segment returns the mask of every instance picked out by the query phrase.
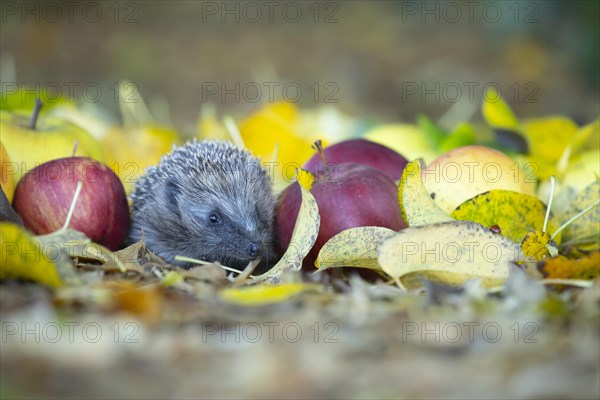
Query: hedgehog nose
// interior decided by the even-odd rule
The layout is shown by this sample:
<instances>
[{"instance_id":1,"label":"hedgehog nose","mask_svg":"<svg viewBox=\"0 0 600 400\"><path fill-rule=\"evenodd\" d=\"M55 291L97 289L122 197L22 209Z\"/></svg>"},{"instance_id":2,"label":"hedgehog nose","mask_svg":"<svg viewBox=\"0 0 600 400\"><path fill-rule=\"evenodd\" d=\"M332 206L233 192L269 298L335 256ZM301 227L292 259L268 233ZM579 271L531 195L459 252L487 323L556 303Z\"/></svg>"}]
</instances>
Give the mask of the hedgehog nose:
<instances>
[{"instance_id":1,"label":"hedgehog nose","mask_svg":"<svg viewBox=\"0 0 600 400\"><path fill-rule=\"evenodd\" d=\"M248 256L252 258L256 258L261 252L261 246L253 242L250 242L247 246L246 248Z\"/></svg>"}]
</instances>

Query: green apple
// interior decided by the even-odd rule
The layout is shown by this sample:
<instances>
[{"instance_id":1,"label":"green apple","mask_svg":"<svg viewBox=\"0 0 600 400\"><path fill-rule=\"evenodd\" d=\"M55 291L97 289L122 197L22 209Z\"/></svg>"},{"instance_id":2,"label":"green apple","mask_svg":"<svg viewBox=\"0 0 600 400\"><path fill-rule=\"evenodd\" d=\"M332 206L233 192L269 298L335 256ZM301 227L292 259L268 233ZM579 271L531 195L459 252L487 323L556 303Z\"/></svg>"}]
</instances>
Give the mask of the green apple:
<instances>
[{"instance_id":1,"label":"green apple","mask_svg":"<svg viewBox=\"0 0 600 400\"><path fill-rule=\"evenodd\" d=\"M37 101L33 113L29 115L23 111L12 111L0 110L0 130L2 134L2 142L14 167L14 176L15 184L28 171L45 162L55 159L71 156L76 143L78 143L77 156L88 157L104 162L103 150L100 145L87 131L76 125L62 119L45 115L38 118L42 105L42 101Z\"/></svg>"}]
</instances>

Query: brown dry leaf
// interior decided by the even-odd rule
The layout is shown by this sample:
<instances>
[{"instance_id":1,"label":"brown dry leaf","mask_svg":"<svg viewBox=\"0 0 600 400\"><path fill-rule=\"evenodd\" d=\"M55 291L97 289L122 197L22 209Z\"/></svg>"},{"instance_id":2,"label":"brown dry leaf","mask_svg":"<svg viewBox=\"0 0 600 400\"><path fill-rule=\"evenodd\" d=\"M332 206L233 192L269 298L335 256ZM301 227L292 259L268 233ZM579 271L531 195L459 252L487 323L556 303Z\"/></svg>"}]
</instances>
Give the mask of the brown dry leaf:
<instances>
[{"instance_id":1,"label":"brown dry leaf","mask_svg":"<svg viewBox=\"0 0 600 400\"><path fill-rule=\"evenodd\" d=\"M139 317L148 323L155 323L160 321L164 299L162 289L159 284L151 284L143 286L138 285L129 281L120 280L116 281L105 282L103 286L110 291L116 307L120 310L129 312Z\"/></svg>"},{"instance_id":2,"label":"brown dry leaf","mask_svg":"<svg viewBox=\"0 0 600 400\"><path fill-rule=\"evenodd\" d=\"M106 271L120 271L121 269L117 261L118 259L127 271L134 271L140 273L140 274L144 272L144 268L140 264L140 262L148 252L143 239L123 249L113 253L113 256L102 265L102 269Z\"/></svg>"},{"instance_id":3,"label":"brown dry leaf","mask_svg":"<svg viewBox=\"0 0 600 400\"><path fill-rule=\"evenodd\" d=\"M538 263L538 268L547 279L577 279L592 280L600 275L600 251L596 251L593 253L583 258L572 260L560 255L556 257L549 258Z\"/></svg>"},{"instance_id":4,"label":"brown dry leaf","mask_svg":"<svg viewBox=\"0 0 600 400\"><path fill-rule=\"evenodd\" d=\"M201 281L214 284L220 286L230 283L226 276L226 272L219 264L215 263L211 263L206 265L195 267L188 270L185 269L178 271L185 279L189 279Z\"/></svg>"}]
</instances>

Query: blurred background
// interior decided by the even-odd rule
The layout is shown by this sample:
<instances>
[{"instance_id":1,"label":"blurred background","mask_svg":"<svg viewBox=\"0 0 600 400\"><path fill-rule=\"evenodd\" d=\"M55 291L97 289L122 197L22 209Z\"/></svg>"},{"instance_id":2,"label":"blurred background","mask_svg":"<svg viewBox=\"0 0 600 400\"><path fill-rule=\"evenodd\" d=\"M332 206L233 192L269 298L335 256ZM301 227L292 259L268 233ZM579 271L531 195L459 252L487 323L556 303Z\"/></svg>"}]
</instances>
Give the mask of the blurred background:
<instances>
[{"instance_id":1,"label":"blurred background","mask_svg":"<svg viewBox=\"0 0 600 400\"><path fill-rule=\"evenodd\" d=\"M456 120L480 119L479 106L486 87L495 86L520 118L562 113L583 124L599 115L599 3L594 1L404 2L399 1L275 2L130 1L76 2L4 2L2 6L2 23L0 40L2 92L9 92L15 82L94 104L119 118L116 94L119 80L128 79L135 83L158 119L172 124L184 133L193 131L200 112L209 104L220 113L239 116L257 109L260 105L282 99L306 107L335 106L344 113L366 120L412 122L420 112L437 121L452 109Z\"/></svg>"}]
</instances>

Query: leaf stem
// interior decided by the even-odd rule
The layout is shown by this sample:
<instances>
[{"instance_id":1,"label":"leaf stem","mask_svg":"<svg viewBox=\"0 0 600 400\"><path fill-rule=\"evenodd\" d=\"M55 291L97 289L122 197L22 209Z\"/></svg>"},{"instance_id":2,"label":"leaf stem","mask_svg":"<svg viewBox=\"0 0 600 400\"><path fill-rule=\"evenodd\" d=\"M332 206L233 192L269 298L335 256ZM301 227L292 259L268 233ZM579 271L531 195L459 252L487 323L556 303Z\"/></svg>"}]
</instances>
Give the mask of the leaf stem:
<instances>
[{"instance_id":1,"label":"leaf stem","mask_svg":"<svg viewBox=\"0 0 600 400\"><path fill-rule=\"evenodd\" d=\"M575 286L584 288L593 286L593 281L586 280L568 279L544 279L540 281L540 282L545 285L555 285L553 284L568 285Z\"/></svg>"},{"instance_id":2,"label":"leaf stem","mask_svg":"<svg viewBox=\"0 0 600 400\"><path fill-rule=\"evenodd\" d=\"M29 129L34 130L36 129L36 126L40 111L43 106L43 103L40 98L36 98L34 108L31 116L29 125Z\"/></svg>"},{"instance_id":3,"label":"leaf stem","mask_svg":"<svg viewBox=\"0 0 600 400\"><path fill-rule=\"evenodd\" d=\"M77 140L75 140L72 153L71 156L71 157L75 157L75 155L78 149L79 141Z\"/></svg>"},{"instance_id":4,"label":"leaf stem","mask_svg":"<svg viewBox=\"0 0 600 400\"><path fill-rule=\"evenodd\" d=\"M69 225L74 212L75 207L80 193L83 186L83 183L80 179L77 184L73 198L72 202L69 209L65 222L64 227L63 225L62 229L67 229Z\"/></svg>"},{"instance_id":5,"label":"leaf stem","mask_svg":"<svg viewBox=\"0 0 600 400\"><path fill-rule=\"evenodd\" d=\"M177 255L173 258L177 261L181 261L193 263L203 265L207 265L212 263L206 261L192 258L178 255Z\"/></svg>"},{"instance_id":6,"label":"leaf stem","mask_svg":"<svg viewBox=\"0 0 600 400\"><path fill-rule=\"evenodd\" d=\"M544 234L546 231L550 213L551 208L555 192L555 177L551 175L550 179L551 183L551 190L550 194L547 208L544 222L543 229Z\"/></svg>"}]
</instances>

